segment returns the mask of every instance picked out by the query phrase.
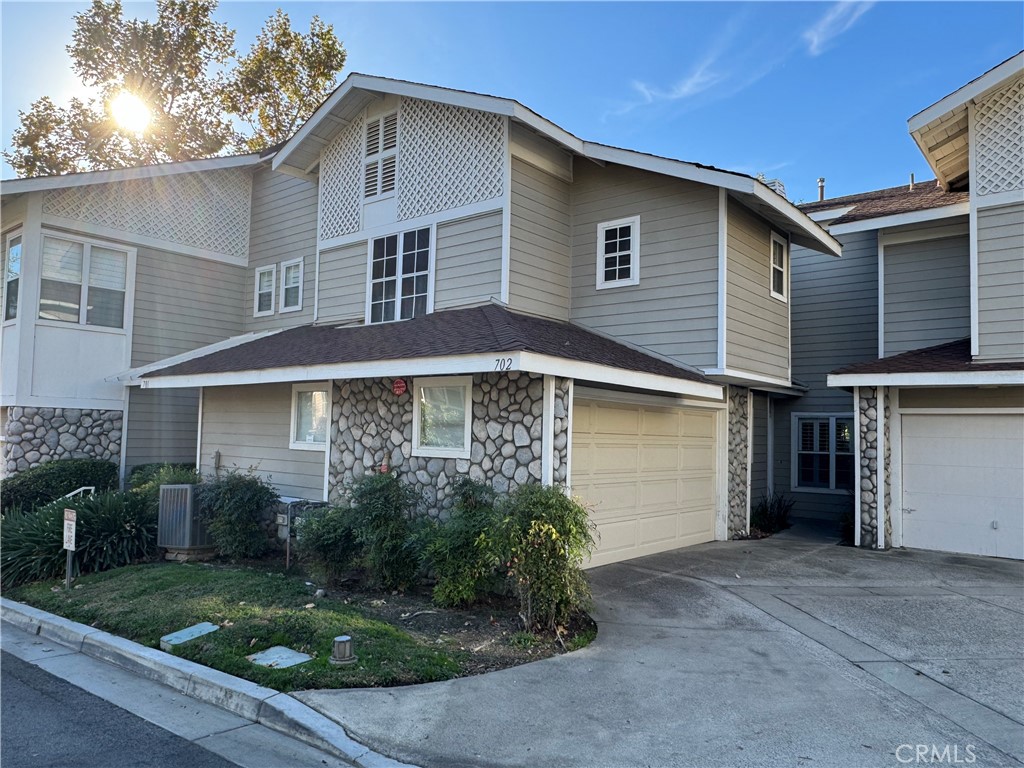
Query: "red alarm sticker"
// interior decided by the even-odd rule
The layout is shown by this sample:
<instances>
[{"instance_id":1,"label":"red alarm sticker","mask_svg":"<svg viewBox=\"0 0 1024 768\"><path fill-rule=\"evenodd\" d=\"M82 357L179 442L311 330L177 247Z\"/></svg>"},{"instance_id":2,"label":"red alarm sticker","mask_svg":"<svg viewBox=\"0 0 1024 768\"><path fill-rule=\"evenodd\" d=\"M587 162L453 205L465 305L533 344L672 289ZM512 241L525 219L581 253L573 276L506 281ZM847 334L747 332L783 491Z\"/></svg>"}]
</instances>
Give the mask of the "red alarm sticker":
<instances>
[{"instance_id":1,"label":"red alarm sticker","mask_svg":"<svg viewBox=\"0 0 1024 768\"><path fill-rule=\"evenodd\" d=\"M405 380L401 378L398 378L393 381L392 386L392 390L395 395L399 396L404 394L407 390L407 385Z\"/></svg>"}]
</instances>

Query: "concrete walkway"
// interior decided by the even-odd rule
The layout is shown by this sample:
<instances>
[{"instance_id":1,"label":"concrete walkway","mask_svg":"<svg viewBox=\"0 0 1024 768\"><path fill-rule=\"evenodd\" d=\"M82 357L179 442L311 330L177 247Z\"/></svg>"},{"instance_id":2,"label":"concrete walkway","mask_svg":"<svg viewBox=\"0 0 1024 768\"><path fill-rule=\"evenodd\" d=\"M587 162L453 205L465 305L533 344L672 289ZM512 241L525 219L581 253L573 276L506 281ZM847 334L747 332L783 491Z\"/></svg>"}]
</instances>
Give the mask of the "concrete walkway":
<instances>
[{"instance_id":1,"label":"concrete walkway","mask_svg":"<svg viewBox=\"0 0 1024 768\"><path fill-rule=\"evenodd\" d=\"M913 761L918 748L946 750L946 761L992 766L1024 765L1024 563L911 551L875 553L836 546L833 542L788 533L760 542L716 542L591 571L600 631L597 641L584 651L478 677L399 689L306 692L295 696L344 726L350 735L376 750L406 762L427 766L847 766L894 766Z\"/></svg>"}]
</instances>

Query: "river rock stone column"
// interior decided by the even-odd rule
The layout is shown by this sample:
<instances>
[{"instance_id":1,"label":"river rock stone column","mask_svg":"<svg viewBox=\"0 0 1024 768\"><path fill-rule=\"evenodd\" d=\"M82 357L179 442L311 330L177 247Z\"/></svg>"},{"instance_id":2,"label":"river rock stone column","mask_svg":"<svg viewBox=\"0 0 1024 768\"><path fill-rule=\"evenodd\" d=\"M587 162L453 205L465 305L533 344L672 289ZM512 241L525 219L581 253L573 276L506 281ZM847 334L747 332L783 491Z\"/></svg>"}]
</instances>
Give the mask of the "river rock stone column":
<instances>
[{"instance_id":1,"label":"river rock stone column","mask_svg":"<svg viewBox=\"0 0 1024 768\"><path fill-rule=\"evenodd\" d=\"M881 390L883 394L882 401L884 405L884 422L883 431L884 437L883 478L884 486L883 490L885 502L885 512L884 546L887 550L892 545L892 521L894 512L891 491L892 487L891 476L891 458L892 454L890 433L891 416L890 397L890 388L884 386Z\"/></svg>"},{"instance_id":2,"label":"river rock stone column","mask_svg":"<svg viewBox=\"0 0 1024 768\"><path fill-rule=\"evenodd\" d=\"M878 454L877 410L878 406L877 391L875 387L860 387L858 404L861 456L859 476L861 543L861 547L872 548L877 547L877 497L876 478Z\"/></svg>"},{"instance_id":3,"label":"river rock stone column","mask_svg":"<svg viewBox=\"0 0 1024 768\"><path fill-rule=\"evenodd\" d=\"M569 413L571 408L570 395L570 378L554 378L554 396L553 417L554 421L552 461L553 470L552 474L554 484L565 485L567 480L568 470L568 455L570 435L569 430Z\"/></svg>"},{"instance_id":4,"label":"river rock stone column","mask_svg":"<svg viewBox=\"0 0 1024 768\"><path fill-rule=\"evenodd\" d=\"M749 459L748 426L750 399L750 389L729 385L728 390L728 418L729 506L728 533L730 537L747 532L747 467Z\"/></svg>"},{"instance_id":5,"label":"river rock stone column","mask_svg":"<svg viewBox=\"0 0 1024 768\"><path fill-rule=\"evenodd\" d=\"M336 382L333 388L329 496L333 503L344 497L346 486L385 463L423 499L422 511L433 517L444 517L453 502L452 483L458 476L467 475L474 480L487 483L498 493L508 493L529 482L542 481L544 387L542 376L518 372L473 375L471 441L469 459L412 456L413 382L409 381L409 390L400 396L393 393L390 379L373 378ZM568 380L557 380L555 401L554 478L565 477L568 420L566 412Z\"/></svg>"},{"instance_id":6,"label":"river rock stone column","mask_svg":"<svg viewBox=\"0 0 1024 768\"><path fill-rule=\"evenodd\" d=\"M9 476L51 461L73 458L92 458L119 463L120 459L123 422L123 412L118 410L81 409L16 406L10 408L4 428L3 454L5 474Z\"/></svg>"}]
</instances>

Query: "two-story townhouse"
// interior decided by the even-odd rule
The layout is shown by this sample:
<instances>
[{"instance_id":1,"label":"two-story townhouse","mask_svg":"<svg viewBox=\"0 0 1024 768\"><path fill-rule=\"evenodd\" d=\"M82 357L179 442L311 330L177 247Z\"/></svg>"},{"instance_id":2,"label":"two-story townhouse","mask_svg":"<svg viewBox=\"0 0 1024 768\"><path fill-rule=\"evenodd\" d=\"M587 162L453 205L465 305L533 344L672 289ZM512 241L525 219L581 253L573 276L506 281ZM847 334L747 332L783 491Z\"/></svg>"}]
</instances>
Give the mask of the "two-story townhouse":
<instances>
[{"instance_id":1,"label":"two-story townhouse","mask_svg":"<svg viewBox=\"0 0 1024 768\"><path fill-rule=\"evenodd\" d=\"M793 249L793 375L810 389L803 397L768 403L775 440L772 475L753 492L782 491L794 496L800 516L833 518L854 514L856 544L871 547L905 546L1024 559L1024 127L1024 53L1020 53L909 119L909 129L938 180L820 201L800 207L843 243L843 259L832 261L802 249Z\"/></svg>"},{"instance_id":2,"label":"two-story townhouse","mask_svg":"<svg viewBox=\"0 0 1024 768\"><path fill-rule=\"evenodd\" d=\"M353 74L272 158L250 158L244 256L229 275L197 272L202 292L225 288L235 326L221 327L199 312L192 325L212 329L209 342L137 355L107 382L128 386L128 442L141 402L164 403L169 396L197 399L191 447L203 473L249 467L269 478L286 497L334 500L348 482L385 465L399 471L435 513L451 505L451 481L464 473L505 493L526 482L564 483L591 505L601 538L594 565L727 536L748 529L752 476L767 474L752 463L754 393L796 393L790 373L790 247L799 246L838 257L839 243L783 197L749 176L582 141L512 100ZM219 217L181 194L170 198L186 230ZM162 322L179 324L192 310L183 305ZM21 294L34 325L39 297ZM21 263L32 261L40 247L25 245ZM131 445L121 444L126 466L136 463ZM25 420L17 396L6 401ZM167 427L151 420L148 435Z\"/></svg>"}]
</instances>

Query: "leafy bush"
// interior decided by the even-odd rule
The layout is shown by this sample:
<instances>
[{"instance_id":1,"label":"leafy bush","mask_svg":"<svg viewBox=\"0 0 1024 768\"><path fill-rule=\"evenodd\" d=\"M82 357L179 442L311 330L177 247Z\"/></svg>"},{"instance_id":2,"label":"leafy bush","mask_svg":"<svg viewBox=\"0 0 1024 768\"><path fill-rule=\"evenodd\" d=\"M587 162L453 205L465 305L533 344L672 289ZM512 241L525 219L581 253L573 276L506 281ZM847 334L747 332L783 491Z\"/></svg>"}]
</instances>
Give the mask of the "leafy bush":
<instances>
[{"instance_id":1,"label":"leafy bush","mask_svg":"<svg viewBox=\"0 0 1024 768\"><path fill-rule=\"evenodd\" d=\"M137 472L138 468L132 472L129 483L132 493L136 494L145 499L152 509L159 510L160 485L189 484L197 484L201 482L201 477L193 465L181 464L147 464L139 466L147 468L145 472Z\"/></svg>"},{"instance_id":2,"label":"leafy bush","mask_svg":"<svg viewBox=\"0 0 1024 768\"><path fill-rule=\"evenodd\" d=\"M84 486L93 486L99 492L115 489L118 484L119 467L111 462L94 459L67 459L47 463L21 472L0 482L0 495L4 512L21 509L27 510L44 505Z\"/></svg>"},{"instance_id":3,"label":"leafy bush","mask_svg":"<svg viewBox=\"0 0 1024 768\"><path fill-rule=\"evenodd\" d=\"M766 533L776 533L790 527L789 516L796 501L782 494L773 494L762 497L751 512L751 527Z\"/></svg>"},{"instance_id":4,"label":"leafy bush","mask_svg":"<svg viewBox=\"0 0 1024 768\"><path fill-rule=\"evenodd\" d=\"M4 587L41 579L62 577L65 571L66 555L63 549L63 509L68 508L77 511L76 548L73 561L73 575L106 570L151 558L156 554L157 516L141 496L114 491L72 499L61 499L29 511L16 510L4 515L0 536L0 570Z\"/></svg>"},{"instance_id":5,"label":"leafy bush","mask_svg":"<svg viewBox=\"0 0 1024 768\"><path fill-rule=\"evenodd\" d=\"M296 528L296 540L299 556L328 580L336 578L355 564L363 552L363 546L356 534L356 521L354 512L348 507L320 507L304 512Z\"/></svg>"},{"instance_id":6,"label":"leafy bush","mask_svg":"<svg viewBox=\"0 0 1024 768\"><path fill-rule=\"evenodd\" d=\"M127 477L126 485L128 489L137 490L142 486L151 483L158 475L170 470L195 471L195 465L191 463L172 463L154 462L135 465Z\"/></svg>"},{"instance_id":7,"label":"leafy bush","mask_svg":"<svg viewBox=\"0 0 1024 768\"><path fill-rule=\"evenodd\" d=\"M568 621L575 612L587 609L590 601L590 589L580 566L594 546L594 527L587 510L580 502L565 495L560 488L531 484L519 487L501 506L501 518L494 535L491 553L505 569L513 584L520 603L520 614L527 632L538 626L555 630Z\"/></svg>"},{"instance_id":8,"label":"leafy bush","mask_svg":"<svg viewBox=\"0 0 1024 768\"><path fill-rule=\"evenodd\" d=\"M498 520L494 507L495 495L489 486L462 477L455 481L454 490L456 501L449 519L437 526L425 547L424 563L437 576L433 592L434 602L442 606L456 606L473 602L492 585L495 578L494 564L489 554L489 538L493 533Z\"/></svg>"},{"instance_id":9,"label":"leafy bush","mask_svg":"<svg viewBox=\"0 0 1024 768\"><path fill-rule=\"evenodd\" d=\"M208 530L219 553L229 558L245 558L258 557L266 551L269 542L267 533L261 524L261 516L266 509L279 500L279 495L274 487L257 475L230 471L218 478L205 481L196 488L196 499L200 517L206 522Z\"/></svg>"},{"instance_id":10,"label":"leafy bush","mask_svg":"<svg viewBox=\"0 0 1024 768\"><path fill-rule=\"evenodd\" d=\"M356 538L365 549L364 561L369 579L374 583L386 589L403 589L414 581L419 565L418 548L422 537L414 535L417 531L410 521L418 500L412 488L406 485L393 473L372 473L354 482L350 490L351 505L356 525Z\"/></svg>"}]
</instances>

